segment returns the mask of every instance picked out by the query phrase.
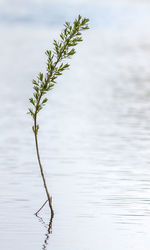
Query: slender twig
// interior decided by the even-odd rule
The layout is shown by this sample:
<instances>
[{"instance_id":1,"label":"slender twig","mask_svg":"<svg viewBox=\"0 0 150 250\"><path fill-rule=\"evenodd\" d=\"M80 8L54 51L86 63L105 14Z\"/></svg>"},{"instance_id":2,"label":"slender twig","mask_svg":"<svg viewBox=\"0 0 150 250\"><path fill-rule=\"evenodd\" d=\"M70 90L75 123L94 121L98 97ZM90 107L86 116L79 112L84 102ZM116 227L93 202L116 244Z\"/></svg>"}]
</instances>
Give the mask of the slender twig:
<instances>
[{"instance_id":1,"label":"slender twig","mask_svg":"<svg viewBox=\"0 0 150 250\"><path fill-rule=\"evenodd\" d=\"M37 215L42 209L46 204L48 201L47 199L42 206L40 208L35 214L37 217Z\"/></svg>"}]
</instances>

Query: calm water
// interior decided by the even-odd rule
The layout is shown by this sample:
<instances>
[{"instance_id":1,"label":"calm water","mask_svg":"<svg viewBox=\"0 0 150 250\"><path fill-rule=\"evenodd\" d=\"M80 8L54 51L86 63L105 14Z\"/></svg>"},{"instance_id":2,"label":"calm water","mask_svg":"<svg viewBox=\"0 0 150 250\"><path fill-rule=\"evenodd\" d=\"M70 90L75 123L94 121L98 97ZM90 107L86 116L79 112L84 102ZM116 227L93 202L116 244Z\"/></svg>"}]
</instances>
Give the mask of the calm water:
<instances>
[{"instance_id":1,"label":"calm water","mask_svg":"<svg viewBox=\"0 0 150 250\"><path fill-rule=\"evenodd\" d=\"M49 43L61 32L59 27L66 18L76 14L80 8L79 4L75 9L70 6L58 11L53 7L53 22L52 16L43 15L45 9L52 7L47 4L43 5L43 10L34 2L32 6L35 10L26 4L18 6L17 0L11 9L7 0L6 3L2 2L0 30L1 34L0 45L1 64L0 71L0 115L1 119L0 126L1 135L0 140L0 249L7 250L24 250L28 249L37 250L45 249L54 250L148 250L150 243L149 233L150 229L150 35L149 31L150 19L149 14L150 4L103 5L81 8L81 14L88 13L91 19L91 30L84 35L84 43L77 48L78 52L71 62L71 69L65 73L49 96L49 101L47 106L40 115L40 129L39 140L42 160L50 192L53 197L53 204L55 212L51 234L49 234L49 209L45 207L38 218L34 216L34 212L43 204L46 198L35 153L35 147L31 128L32 124L30 117L26 115L28 104L28 99L32 93L32 86L31 82L37 73L45 68L45 60L44 51L49 47ZM37 13L41 13L39 20ZM33 19L29 18L34 13Z\"/></svg>"}]
</instances>

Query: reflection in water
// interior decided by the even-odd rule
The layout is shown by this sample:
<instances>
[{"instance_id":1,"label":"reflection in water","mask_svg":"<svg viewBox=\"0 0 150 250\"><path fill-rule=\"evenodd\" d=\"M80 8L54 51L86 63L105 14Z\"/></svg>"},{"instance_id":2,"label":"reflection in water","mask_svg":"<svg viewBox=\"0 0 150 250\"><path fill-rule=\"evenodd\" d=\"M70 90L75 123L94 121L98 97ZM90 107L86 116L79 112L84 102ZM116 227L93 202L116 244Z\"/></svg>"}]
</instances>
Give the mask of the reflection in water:
<instances>
[{"instance_id":1,"label":"reflection in water","mask_svg":"<svg viewBox=\"0 0 150 250\"><path fill-rule=\"evenodd\" d=\"M47 233L44 235L46 236L44 240L44 242L42 246L42 249L45 250L47 249L48 243L49 238L51 233L52 233L52 228L53 216L50 217L49 224L46 224L42 217L41 217L37 215L36 216L43 225L47 230Z\"/></svg>"}]
</instances>

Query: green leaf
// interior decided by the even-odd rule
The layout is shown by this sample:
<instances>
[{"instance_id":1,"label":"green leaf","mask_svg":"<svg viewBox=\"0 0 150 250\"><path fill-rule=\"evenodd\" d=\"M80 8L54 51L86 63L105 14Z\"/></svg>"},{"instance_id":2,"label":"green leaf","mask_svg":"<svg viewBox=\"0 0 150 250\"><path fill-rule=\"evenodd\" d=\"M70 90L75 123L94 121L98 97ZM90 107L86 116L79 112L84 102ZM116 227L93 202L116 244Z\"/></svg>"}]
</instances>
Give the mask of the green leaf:
<instances>
[{"instance_id":1,"label":"green leaf","mask_svg":"<svg viewBox=\"0 0 150 250\"><path fill-rule=\"evenodd\" d=\"M33 95L38 102L39 94L37 93L33 93Z\"/></svg>"},{"instance_id":2,"label":"green leaf","mask_svg":"<svg viewBox=\"0 0 150 250\"><path fill-rule=\"evenodd\" d=\"M42 105L46 103L48 100L46 97L42 102Z\"/></svg>"},{"instance_id":3,"label":"green leaf","mask_svg":"<svg viewBox=\"0 0 150 250\"><path fill-rule=\"evenodd\" d=\"M39 87L35 86L33 88L38 94L39 90Z\"/></svg>"},{"instance_id":4,"label":"green leaf","mask_svg":"<svg viewBox=\"0 0 150 250\"><path fill-rule=\"evenodd\" d=\"M68 52L68 57L74 55L75 53L75 49L74 48L72 49Z\"/></svg>"},{"instance_id":5,"label":"green leaf","mask_svg":"<svg viewBox=\"0 0 150 250\"><path fill-rule=\"evenodd\" d=\"M35 106L35 100L34 102L33 98L30 98L29 100L32 105Z\"/></svg>"},{"instance_id":6,"label":"green leaf","mask_svg":"<svg viewBox=\"0 0 150 250\"><path fill-rule=\"evenodd\" d=\"M36 80L33 79L32 84L33 82L33 84L38 86L38 82L37 84Z\"/></svg>"},{"instance_id":7,"label":"green leaf","mask_svg":"<svg viewBox=\"0 0 150 250\"><path fill-rule=\"evenodd\" d=\"M39 77L40 81L43 81L43 73L39 73Z\"/></svg>"},{"instance_id":8,"label":"green leaf","mask_svg":"<svg viewBox=\"0 0 150 250\"><path fill-rule=\"evenodd\" d=\"M70 65L67 63L68 64L63 65L63 70L67 69Z\"/></svg>"},{"instance_id":9,"label":"green leaf","mask_svg":"<svg viewBox=\"0 0 150 250\"><path fill-rule=\"evenodd\" d=\"M31 108L27 109L29 110L28 114L30 114L34 119L35 115L35 114Z\"/></svg>"}]
</instances>

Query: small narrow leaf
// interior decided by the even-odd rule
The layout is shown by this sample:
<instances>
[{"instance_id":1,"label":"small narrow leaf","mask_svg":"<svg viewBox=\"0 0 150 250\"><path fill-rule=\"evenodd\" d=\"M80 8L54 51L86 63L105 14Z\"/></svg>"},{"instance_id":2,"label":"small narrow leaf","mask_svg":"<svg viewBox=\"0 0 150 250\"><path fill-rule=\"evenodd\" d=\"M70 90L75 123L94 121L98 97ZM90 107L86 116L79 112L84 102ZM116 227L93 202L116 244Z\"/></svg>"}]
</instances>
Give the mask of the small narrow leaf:
<instances>
[{"instance_id":1,"label":"small narrow leaf","mask_svg":"<svg viewBox=\"0 0 150 250\"><path fill-rule=\"evenodd\" d=\"M42 102L42 104L45 104L48 100L46 97Z\"/></svg>"},{"instance_id":2,"label":"small narrow leaf","mask_svg":"<svg viewBox=\"0 0 150 250\"><path fill-rule=\"evenodd\" d=\"M43 81L43 73L40 73L39 76L40 81Z\"/></svg>"},{"instance_id":3,"label":"small narrow leaf","mask_svg":"<svg viewBox=\"0 0 150 250\"><path fill-rule=\"evenodd\" d=\"M32 105L35 106L35 100L34 102L33 98L30 98L29 100Z\"/></svg>"}]
</instances>

